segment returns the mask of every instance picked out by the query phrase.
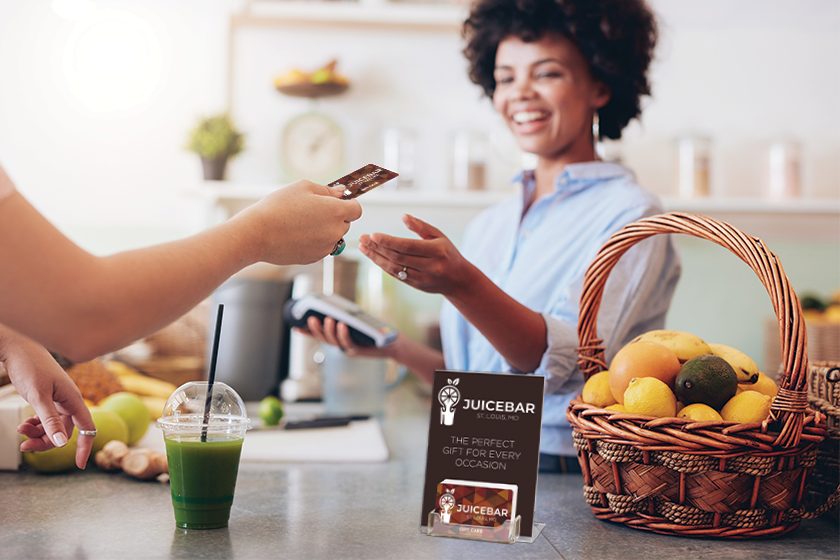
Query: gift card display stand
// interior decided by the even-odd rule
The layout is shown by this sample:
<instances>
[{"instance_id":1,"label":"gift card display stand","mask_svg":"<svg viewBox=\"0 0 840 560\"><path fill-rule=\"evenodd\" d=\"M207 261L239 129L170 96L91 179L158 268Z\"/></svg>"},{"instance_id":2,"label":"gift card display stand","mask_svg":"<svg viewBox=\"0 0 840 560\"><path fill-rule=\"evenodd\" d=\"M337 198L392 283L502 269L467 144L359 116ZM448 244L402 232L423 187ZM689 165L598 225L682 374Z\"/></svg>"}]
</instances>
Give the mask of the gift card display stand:
<instances>
[{"instance_id":1,"label":"gift card display stand","mask_svg":"<svg viewBox=\"0 0 840 560\"><path fill-rule=\"evenodd\" d=\"M449 371L436 371L434 380L432 411L430 422L421 528L427 535L512 544L519 542L533 543L546 524L534 522L544 383L543 376Z\"/></svg>"}]
</instances>

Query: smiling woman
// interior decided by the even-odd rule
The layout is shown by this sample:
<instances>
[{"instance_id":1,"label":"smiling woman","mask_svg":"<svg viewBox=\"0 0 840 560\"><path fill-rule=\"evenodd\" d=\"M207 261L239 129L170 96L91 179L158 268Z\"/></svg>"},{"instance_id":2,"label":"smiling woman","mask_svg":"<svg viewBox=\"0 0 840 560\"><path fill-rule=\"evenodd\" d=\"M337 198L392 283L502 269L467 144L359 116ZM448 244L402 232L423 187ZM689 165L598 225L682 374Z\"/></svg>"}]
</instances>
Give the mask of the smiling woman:
<instances>
[{"instance_id":1,"label":"smiling woman","mask_svg":"<svg viewBox=\"0 0 840 560\"><path fill-rule=\"evenodd\" d=\"M152 97L160 81L163 67L161 51L156 32L140 17L125 10L98 10L90 17L78 23L68 38L63 55L63 65L64 75L73 94L85 107L94 112L106 112L126 109L139 105Z\"/></svg>"},{"instance_id":2,"label":"smiling woman","mask_svg":"<svg viewBox=\"0 0 840 560\"><path fill-rule=\"evenodd\" d=\"M310 317L309 331L324 342L341 345L348 355L387 355L429 380L436 369L537 374L546 377L540 469L565 471L578 464L565 414L568 403L584 387L583 375L575 364L580 290L586 269L601 245L615 232L636 219L663 212L659 201L637 184L631 171L615 163L600 161L594 142L601 134L617 139L629 120L639 115L640 97L649 93L647 71L656 37L654 17L643 0L477 0L463 28L472 81L483 88L523 151L536 156L536 167L519 175L523 193L486 210L467 226L460 251L437 228L408 215L403 223L421 239L406 239L378 233L360 236L360 250L382 269L413 288L445 296L441 312L442 354L400 335L394 344L383 349L360 348L350 339L348 329L328 318L322 324ZM662 235L640 244L620 262L608 281L598 323L610 357L634 335L663 324L680 269L673 243ZM593 127L599 114L601 129Z\"/></svg>"}]
</instances>

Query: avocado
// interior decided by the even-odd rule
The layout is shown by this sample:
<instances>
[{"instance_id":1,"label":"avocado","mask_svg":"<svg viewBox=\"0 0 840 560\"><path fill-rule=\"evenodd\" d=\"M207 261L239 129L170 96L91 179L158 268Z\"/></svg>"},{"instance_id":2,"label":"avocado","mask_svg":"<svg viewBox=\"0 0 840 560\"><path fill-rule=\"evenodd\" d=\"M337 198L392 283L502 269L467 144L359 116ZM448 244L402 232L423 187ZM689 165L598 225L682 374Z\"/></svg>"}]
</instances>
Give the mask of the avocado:
<instances>
[{"instance_id":1,"label":"avocado","mask_svg":"<svg viewBox=\"0 0 840 560\"><path fill-rule=\"evenodd\" d=\"M737 375L729 363L721 357L711 354L705 354L693 358L684 363L679 371L675 380L675 393L679 401L686 405L697 403L702 403L720 411L727 401L735 395L738 387Z\"/></svg>"}]
</instances>

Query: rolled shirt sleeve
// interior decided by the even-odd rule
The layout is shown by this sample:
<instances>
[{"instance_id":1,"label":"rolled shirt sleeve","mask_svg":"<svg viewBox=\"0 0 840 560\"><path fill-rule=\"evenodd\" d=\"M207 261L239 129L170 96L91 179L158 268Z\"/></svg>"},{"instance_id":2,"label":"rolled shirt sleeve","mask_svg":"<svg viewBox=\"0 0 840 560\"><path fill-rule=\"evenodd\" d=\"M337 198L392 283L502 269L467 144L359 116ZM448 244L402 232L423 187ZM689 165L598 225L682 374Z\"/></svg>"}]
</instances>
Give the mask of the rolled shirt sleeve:
<instances>
[{"instance_id":1,"label":"rolled shirt sleeve","mask_svg":"<svg viewBox=\"0 0 840 560\"><path fill-rule=\"evenodd\" d=\"M615 164L593 163L570 165L557 179L557 192L534 203L523 217L522 200L503 203L488 210L473 221L465 234L463 251L465 256L501 288L522 304L542 314L547 326L547 348L537 369L532 373L546 376L546 393L543 414L542 452L559 455L575 455L570 430L565 415L569 401L581 392L585 380L576 363L577 329L580 299L585 272L600 248L611 235L632 221L662 212L659 201L636 184L628 170ZM598 333L604 342L608 362L622 345L640 333L664 326L665 318L680 272L680 264L672 239L667 235L658 235L636 244L619 259L607 280L597 321ZM441 309L441 327L447 368L475 371L518 372L446 301Z\"/></svg>"}]
</instances>

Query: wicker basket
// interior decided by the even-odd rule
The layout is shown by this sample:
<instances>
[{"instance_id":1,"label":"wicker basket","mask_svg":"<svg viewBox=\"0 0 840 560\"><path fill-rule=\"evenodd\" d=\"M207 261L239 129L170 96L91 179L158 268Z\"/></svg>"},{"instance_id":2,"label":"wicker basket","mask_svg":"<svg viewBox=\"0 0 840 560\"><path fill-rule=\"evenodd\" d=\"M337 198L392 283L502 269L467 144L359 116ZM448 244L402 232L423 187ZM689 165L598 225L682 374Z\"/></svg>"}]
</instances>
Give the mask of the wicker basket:
<instances>
[{"instance_id":1,"label":"wicker basket","mask_svg":"<svg viewBox=\"0 0 840 560\"><path fill-rule=\"evenodd\" d=\"M840 362L840 324L834 324L813 321L805 323L808 334L808 356L812 364L819 362ZM781 350L778 339L778 321L768 317L764 322L763 327L764 350L763 363L765 373L772 376L782 363Z\"/></svg>"},{"instance_id":2,"label":"wicker basket","mask_svg":"<svg viewBox=\"0 0 840 560\"><path fill-rule=\"evenodd\" d=\"M809 373L808 400L812 408L826 415L828 435L819 448L817 465L813 474L809 489L813 504L827 502L825 509L836 519L840 519L840 510L837 503L837 490L840 485L840 361L811 362Z\"/></svg>"},{"instance_id":3,"label":"wicker basket","mask_svg":"<svg viewBox=\"0 0 840 560\"><path fill-rule=\"evenodd\" d=\"M640 220L625 226L604 245L586 273L580 308L578 363L586 378L607 368L602 341L596 335L596 321L606 280L619 258L634 244L656 234L684 233L714 242L733 252L754 270L769 294L779 321L785 369L769 417L764 423L702 422L676 418L655 418L605 410L573 399L567 411L583 473L585 497L597 518L659 533L686 536L745 538L777 536L796 528L805 514L802 510L808 479L816 463L818 447L827 433L821 424L823 416L808 409L806 334L799 304L779 261L763 242L713 218L673 212Z\"/></svg>"}]
</instances>

